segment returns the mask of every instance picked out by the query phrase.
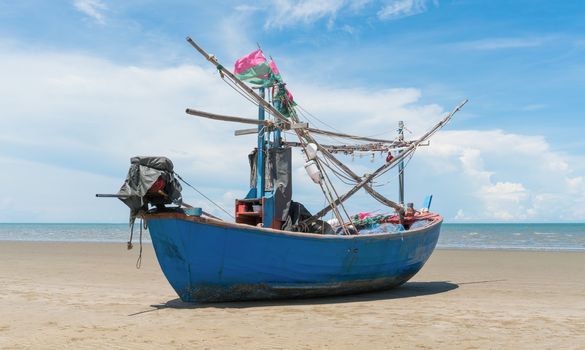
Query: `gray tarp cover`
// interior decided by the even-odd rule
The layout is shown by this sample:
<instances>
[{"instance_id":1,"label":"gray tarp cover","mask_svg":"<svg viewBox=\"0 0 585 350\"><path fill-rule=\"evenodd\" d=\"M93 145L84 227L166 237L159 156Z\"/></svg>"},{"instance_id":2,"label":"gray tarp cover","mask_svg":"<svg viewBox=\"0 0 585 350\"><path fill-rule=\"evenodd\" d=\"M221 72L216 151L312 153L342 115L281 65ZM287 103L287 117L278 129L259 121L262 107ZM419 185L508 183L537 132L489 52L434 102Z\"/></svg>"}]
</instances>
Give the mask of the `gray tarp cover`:
<instances>
[{"instance_id":1,"label":"gray tarp cover","mask_svg":"<svg viewBox=\"0 0 585 350\"><path fill-rule=\"evenodd\" d=\"M288 204L291 200L292 196L292 181L291 177L292 169L292 157L291 148L271 148L266 152L265 179L265 192L274 191L274 216L283 222L288 215ZM255 148L248 156L250 167L250 188L255 188L257 184L257 149Z\"/></svg>"},{"instance_id":2,"label":"gray tarp cover","mask_svg":"<svg viewBox=\"0 0 585 350\"><path fill-rule=\"evenodd\" d=\"M117 194L124 197L119 199L123 202L130 208L130 224L132 224L140 210L147 210L147 204L144 199L147 192L160 176L167 183L163 191L169 196L164 203L154 203L157 204L168 204L173 203L180 205L182 200L181 195L182 187L173 174L173 164L170 159L163 157L132 157L131 164L126 180L120 189Z\"/></svg>"},{"instance_id":3,"label":"gray tarp cover","mask_svg":"<svg viewBox=\"0 0 585 350\"><path fill-rule=\"evenodd\" d=\"M288 213L288 204L291 200L292 196L292 181L291 177L292 169L292 159L291 148L271 148L268 154L268 172L272 180L270 190L274 190L274 195L275 217L282 221L286 220Z\"/></svg>"}]
</instances>

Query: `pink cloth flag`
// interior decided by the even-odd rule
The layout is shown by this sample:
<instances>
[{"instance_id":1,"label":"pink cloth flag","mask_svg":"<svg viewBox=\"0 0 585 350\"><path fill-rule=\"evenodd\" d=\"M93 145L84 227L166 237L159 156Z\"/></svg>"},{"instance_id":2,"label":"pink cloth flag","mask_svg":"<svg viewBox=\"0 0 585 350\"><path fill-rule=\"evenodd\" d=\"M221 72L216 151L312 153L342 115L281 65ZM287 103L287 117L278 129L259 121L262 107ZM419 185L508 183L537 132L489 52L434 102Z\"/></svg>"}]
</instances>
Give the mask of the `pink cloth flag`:
<instances>
[{"instance_id":1,"label":"pink cloth flag","mask_svg":"<svg viewBox=\"0 0 585 350\"><path fill-rule=\"evenodd\" d=\"M276 82L281 82L281 78L278 69L273 61L268 62L260 49L259 49L235 61L234 73L239 80L246 81L251 84L267 86L274 84Z\"/></svg>"},{"instance_id":2,"label":"pink cloth flag","mask_svg":"<svg viewBox=\"0 0 585 350\"><path fill-rule=\"evenodd\" d=\"M265 57L260 49L259 49L237 60L235 64L234 70L234 74L241 74L267 61Z\"/></svg>"},{"instance_id":3,"label":"pink cloth flag","mask_svg":"<svg viewBox=\"0 0 585 350\"><path fill-rule=\"evenodd\" d=\"M279 74L279 71L274 61L271 58L271 61L269 63L271 70L272 68L272 73L276 76L280 75Z\"/></svg>"}]
</instances>

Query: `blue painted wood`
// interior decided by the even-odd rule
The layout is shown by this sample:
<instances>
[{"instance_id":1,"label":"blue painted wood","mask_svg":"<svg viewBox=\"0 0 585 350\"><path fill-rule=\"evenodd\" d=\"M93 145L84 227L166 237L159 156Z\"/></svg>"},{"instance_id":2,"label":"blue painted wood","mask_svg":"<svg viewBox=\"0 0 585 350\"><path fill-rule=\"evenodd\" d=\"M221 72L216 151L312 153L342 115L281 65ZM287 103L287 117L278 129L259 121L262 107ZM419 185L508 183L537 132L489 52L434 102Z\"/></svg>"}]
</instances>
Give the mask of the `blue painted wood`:
<instances>
[{"instance_id":1,"label":"blue painted wood","mask_svg":"<svg viewBox=\"0 0 585 350\"><path fill-rule=\"evenodd\" d=\"M264 196L265 186L265 134L263 125L258 125L258 133L257 156L257 177L256 184L257 192L257 197L260 198ZM265 121L265 111L263 107L259 105L258 116L258 121ZM262 86L259 90L260 97L265 98L265 90Z\"/></svg>"},{"instance_id":2,"label":"blue painted wood","mask_svg":"<svg viewBox=\"0 0 585 350\"><path fill-rule=\"evenodd\" d=\"M245 199L248 199L257 198L257 194L256 189L255 187L251 188L250 189L245 197Z\"/></svg>"},{"instance_id":3,"label":"blue painted wood","mask_svg":"<svg viewBox=\"0 0 585 350\"><path fill-rule=\"evenodd\" d=\"M263 202L263 223L264 227L271 227L273 221L274 215L274 201L273 192L268 192L270 193L265 193L265 194Z\"/></svg>"},{"instance_id":4,"label":"blue painted wood","mask_svg":"<svg viewBox=\"0 0 585 350\"><path fill-rule=\"evenodd\" d=\"M337 236L296 233L258 228L251 226L227 223L179 214L148 214L147 220L155 251L163 273L182 300L202 302L304 297L355 293L394 287L404 283L420 270L433 251L437 242L442 221L440 217L432 224L424 228L400 233L352 236Z\"/></svg>"},{"instance_id":5,"label":"blue painted wood","mask_svg":"<svg viewBox=\"0 0 585 350\"><path fill-rule=\"evenodd\" d=\"M429 210L430 208L433 196L432 194L427 196L426 196L423 202L421 209L425 209Z\"/></svg>"}]
</instances>

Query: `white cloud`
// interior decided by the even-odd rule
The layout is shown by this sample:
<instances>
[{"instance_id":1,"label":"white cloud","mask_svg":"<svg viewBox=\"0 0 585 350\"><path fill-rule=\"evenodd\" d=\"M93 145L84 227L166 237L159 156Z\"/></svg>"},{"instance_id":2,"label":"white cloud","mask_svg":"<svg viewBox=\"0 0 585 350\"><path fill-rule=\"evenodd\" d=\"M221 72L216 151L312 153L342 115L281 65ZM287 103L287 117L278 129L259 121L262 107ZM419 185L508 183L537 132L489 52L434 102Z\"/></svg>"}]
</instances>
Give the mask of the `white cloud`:
<instances>
[{"instance_id":1,"label":"white cloud","mask_svg":"<svg viewBox=\"0 0 585 350\"><path fill-rule=\"evenodd\" d=\"M187 107L234 115L255 116L255 108L222 83L213 70L191 65L162 68L150 68L126 66L89 56L65 53L29 53L13 48L0 48L0 93L4 116L0 120L0 148L3 154L0 164L6 170L0 178L0 182L11 184L3 189L0 205L3 211L0 221L117 221L126 221L125 209L120 203L95 200L94 192L115 192L124 178L130 158L135 155L167 155L174 161L177 171L187 180L231 212L234 198L246 195L248 182L247 155L254 143L254 136L233 137L233 131L241 126L187 117L183 111ZM434 207L449 219L481 221L498 220L581 220L585 211L585 172L583 159L554 152L542 136L513 134L500 130L439 131L428 147L421 149L407 170L408 198L422 198L430 191L436 195ZM439 105L420 103L421 91L412 87L380 90L316 86L311 82L296 82L292 85L297 101L320 119L344 132L394 138L397 121L403 119L416 138L441 117L444 111ZM305 174L302 157L295 151L295 199L319 210L324 198ZM222 213L185 186L185 198L215 214ZM371 165L366 158L348 163L360 175L384 161L377 157ZM380 206L363 195L350 204L351 211ZM324 127L312 119L308 119L313 127ZM384 181L395 178L395 174L388 174ZM392 197L391 188L383 191Z\"/></svg>"},{"instance_id":2,"label":"white cloud","mask_svg":"<svg viewBox=\"0 0 585 350\"><path fill-rule=\"evenodd\" d=\"M577 176L575 177L567 177L566 180L567 186L569 187L570 193L580 196L581 196L585 197L585 178L582 176Z\"/></svg>"},{"instance_id":3,"label":"white cloud","mask_svg":"<svg viewBox=\"0 0 585 350\"><path fill-rule=\"evenodd\" d=\"M303 0L299 1L281 0L276 0L271 8L269 12L269 16L265 23L265 29L276 28L281 28L297 24L300 22L306 24L312 23L320 19L328 17L330 21L344 4L344 0L323 0L319 1Z\"/></svg>"},{"instance_id":4,"label":"white cloud","mask_svg":"<svg viewBox=\"0 0 585 350\"><path fill-rule=\"evenodd\" d=\"M482 202L483 218L487 218L501 220L509 220L517 218L513 213L518 207L521 201L527 197L527 191L521 183L505 182L493 182L494 171L486 171L483 158L479 149L475 148L465 148L460 151L459 161L461 162L461 168L474 189L473 195ZM465 218L459 212L455 217L459 219ZM474 147L472 144L467 147Z\"/></svg>"},{"instance_id":5,"label":"white cloud","mask_svg":"<svg viewBox=\"0 0 585 350\"><path fill-rule=\"evenodd\" d=\"M479 189L478 196L483 200L487 216L497 220L507 221L517 219L525 219L530 215L522 212L522 203L528 196L528 192L521 183L503 182L497 182L497 183L484 186Z\"/></svg>"},{"instance_id":6,"label":"white cloud","mask_svg":"<svg viewBox=\"0 0 585 350\"><path fill-rule=\"evenodd\" d=\"M277 0L269 4L271 9L267 11L268 15L264 27L266 29L280 29L301 24L310 24L326 18L328 29L333 29L337 17L340 12L352 15L363 13L368 8L379 1L367 0L324 0L320 1L302 0ZM383 5L377 12L377 17L381 20L390 20L419 14L427 11L427 5L431 0L391 0L390 2L382 1ZM339 28L351 34L354 32L354 28L345 24ZM433 5L438 6L438 0L432 0Z\"/></svg>"},{"instance_id":7,"label":"white cloud","mask_svg":"<svg viewBox=\"0 0 585 350\"><path fill-rule=\"evenodd\" d=\"M485 186L480 189L481 193L485 196L487 196L501 200L514 201L512 202L518 203L527 197L527 191L521 183L503 182L498 182L491 185Z\"/></svg>"},{"instance_id":8,"label":"white cloud","mask_svg":"<svg viewBox=\"0 0 585 350\"><path fill-rule=\"evenodd\" d=\"M475 181L480 184L488 182L493 173L483 170L484 166L483 161L480 150L471 148L462 150L459 159L461 163L463 171L471 178Z\"/></svg>"},{"instance_id":9,"label":"white cloud","mask_svg":"<svg viewBox=\"0 0 585 350\"><path fill-rule=\"evenodd\" d=\"M254 23L253 19L261 9L246 5L240 5L235 8L235 11L229 12L231 13L217 22L217 26L214 35L218 42L221 42L223 47L230 56L235 57L240 57L256 48L256 42L250 38L250 24Z\"/></svg>"},{"instance_id":10,"label":"white cloud","mask_svg":"<svg viewBox=\"0 0 585 350\"><path fill-rule=\"evenodd\" d=\"M74 0L74 5L76 9L88 16L92 18L97 22L101 24L105 24L105 18L104 13L107 9L107 7L102 0Z\"/></svg>"},{"instance_id":11,"label":"white cloud","mask_svg":"<svg viewBox=\"0 0 585 350\"><path fill-rule=\"evenodd\" d=\"M244 101L209 70L194 66L184 66L162 69L153 69L117 65L107 61L81 55L50 53L37 54L17 53L13 49L10 54L1 54L0 74L3 78L0 84L4 114L0 121L0 148L6 160L3 164L14 185L2 195L28 203L31 211L42 212L41 203L35 197L51 198L57 207L64 208L77 190L69 184L72 178L100 176L110 180L99 187L94 180L87 188L90 192L115 192L123 180L131 157L137 155L166 155L173 159L179 172L188 180L195 179L194 184L203 187L210 196L220 198L224 192L224 184L246 191L247 154L251 147L249 139L232 137L234 131L239 125L219 123L187 117L183 111L187 107L206 109L222 113L241 114L255 113L255 109ZM86 202L70 211L92 213L97 221L106 220L104 211L96 210L95 198L88 196ZM44 184L36 194L26 190L29 182ZM65 210L59 214L52 210L56 220L70 220L69 213ZM24 172L30 175L25 178L12 176ZM46 177L47 173L63 175ZM226 137L230 142L217 142ZM22 66L29 68L22 74ZM242 169L241 173L233 169Z\"/></svg>"},{"instance_id":12,"label":"white cloud","mask_svg":"<svg viewBox=\"0 0 585 350\"><path fill-rule=\"evenodd\" d=\"M456 220L465 220L466 218L466 216L463 209L459 209L456 214L454 218Z\"/></svg>"},{"instance_id":13,"label":"white cloud","mask_svg":"<svg viewBox=\"0 0 585 350\"><path fill-rule=\"evenodd\" d=\"M445 131L436 135L430 148L420 152L433 170L438 169L442 176L452 176L452 183L455 187L443 196L452 196L454 201L466 201L466 207L453 216L458 220L487 221L536 220L540 221L573 220L583 219L581 215L585 210L585 205L578 200L585 192L585 186L582 175L582 159L553 151L543 137L512 134L500 130L484 131L469 131ZM467 197L475 199L467 201ZM440 169L445 169L441 174Z\"/></svg>"},{"instance_id":14,"label":"white cloud","mask_svg":"<svg viewBox=\"0 0 585 350\"><path fill-rule=\"evenodd\" d=\"M329 120L336 128L348 133L357 130L362 134L375 135L381 138L388 138L393 139L396 135L396 128L400 119L408 121L407 127L416 135L422 134L430 124L438 119L443 110L440 106L433 104L422 105L418 104L421 94L420 90L412 88L402 88L375 90L360 88L335 88L328 86L318 86L309 82L301 82L290 85L300 106L322 119ZM313 119L310 123L316 123ZM324 125L315 124L321 127Z\"/></svg>"},{"instance_id":15,"label":"white cloud","mask_svg":"<svg viewBox=\"0 0 585 350\"><path fill-rule=\"evenodd\" d=\"M543 104L531 104L524 106L519 110L526 111L535 111L544 109L549 106Z\"/></svg>"},{"instance_id":16,"label":"white cloud","mask_svg":"<svg viewBox=\"0 0 585 350\"><path fill-rule=\"evenodd\" d=\"M353 26L349 25L346 24L341 27L341 30L351 35L355 34L356 33L356 29Z\"/></svg>"},{"instance_id":17,"label":"white cloud","mask_svg":"<svg viewBox=\"0 0 585 350\"><path fill-rule=\"evenodd\" d=\"M361 10L369 4L373 2L373 0L351 0L353 1L349 1L349 9L354 12L358 12Z\"/></svg>"},{"instance_id":18,"label":"white cloud","mask_svg":"<svg viewBox=\"0 0 585 350\"><path fill-rule=\"evenodd\" d=\"M427 11L427 6L428 0L392 0L379 10L377 14L378 18L382 20L392 20L402 18L419 14L423 13ZM438 5L438 1L434 1L435 6Z\"/></svg>"},{"instance_id":19,"label":"white cloud","mask_svg":"<svg viewBox=\"0 0 585 350\"><path fill-rule=\"evenodd\" d=\"M477 50L490 50L509 49L526 48L539 47L551 39L548 37L519 37L521 38L513 37L505 37L501 38L489 38L473 41L471 41L460 44L460 47Z\"/></svg>"},{"instance_id":20,"label":"white cloud","mask_svg":"<svg viewBox=\"0 0 585 350\"><path fill-rule=\"evenodd\" d=\"M96 192L117 191L121 183L118 179L89 172L64 168L57 166L19 159L0 157L0 167L12 170L0 172L0 181L9 185L3 191L0 201L0 222L125 222L128 216L128 212L118 200L102 200L95 197Z\"/></svg>"},{"instance_id":21,"label":"white cloud","mask_svg":"<svg viewBox=\"0 0 585 350\"><path fill-rule=\"evenodd\" d=\"M44 52L40 55L12 48L0 50L0 73L3 77L0 87L5 117L0 119L0 147L16 173L23 171L25 162L32 181L43 182L43 173L63 174L51 176L51 186L41 186L39 192L26 197L33 211L42 212L33 199L37 195L52 199L61 208L65 208L74 188L68 185L69 178L85 173L108 178L101 187L94 181L89 187L94 192L115 192L123 180L130 158L135 155L167 155L174 161L177 171L201 190L231 211L234 197L246 195L248 174L247 154L254 145L253 137L233 137L233 130L243 127L236 124L221 123L189 117L184 114L184 108L189 107L234 115L255 116L256 109L223 83L213 68L205 69L195 66L182 66L158 69L118 65L106 60L76 54ZM374 92L366 89L334 89L326 86L318 87L310 83L295 85L295 94L306 108L343 131L376 134L386 130L382 136L393 138L396 121L403 117L412 119L411 129L418 131L416 125L429 125L425 118L433 118L442 110L436 105L416 105L421 93L415 89L391 89ZM324 204L319 190L306 177L300 155L295 152L296 166L299 174L295 187L295 198L316 208ZM70 212L92 213L97 221L107 220L106 211L96 210L95 199L90 196ZM3 194L14 199L21 197L19 188L27 188L24 180ZM185 194L189 201L201 202L201 198L186 187ZM366 173L368 168L357 162L353 165L357 173ZM64 210L62 217L53 212L55 221L69 219ZM204 207L214 214L222 214L207 203ZM23 65L30 68L24 73L20 70ZM338 104L339 98L344 99L345 105Z\"/></svg>"}]
</instances>

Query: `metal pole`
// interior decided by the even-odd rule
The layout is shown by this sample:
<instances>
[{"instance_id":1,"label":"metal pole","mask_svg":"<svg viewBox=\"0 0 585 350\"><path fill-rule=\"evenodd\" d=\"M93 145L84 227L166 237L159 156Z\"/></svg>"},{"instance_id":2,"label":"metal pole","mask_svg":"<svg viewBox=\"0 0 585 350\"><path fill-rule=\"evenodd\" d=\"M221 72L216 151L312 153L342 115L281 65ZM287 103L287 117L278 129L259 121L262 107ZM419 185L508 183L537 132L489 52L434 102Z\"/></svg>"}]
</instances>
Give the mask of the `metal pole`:
<instances>
[{"instance_id":1,"label":"metal pole","mask_svg":"<svg viewBox=\"0 0 585 350\"><path fill-rule=\"evenodd\" d=\"M282 146L281 135L281 129L279 128L275 128L272 133L273 135L273 143L272 147L274 148L278 148ZM280 109L281 103L279 100L273 100L273 106L278 110Z\"/></svg>"},{"instance_id":2,"label":"metal pole","mask_svg":"<svg viewBox=\"0 0 585 350\"><path fill-rule=\"evenodd\" d=\"M109 194L96 194L95 196L99 198L126 198L135 197L132 195L127 195ZM136 197L138 197L137 195Z\"/></svg>"},{"instance_id":3,"label":"metal pole","mask_svg":"<svg viewBox=\"0 0 585 350\"><path fill-rule=\"evenodd\" d=\"M404 208L404 162L405 161L401 160L398 166L399 176L399 202ZM404 140L404 122L399 120L398 125L398 140L401 142L405 141ZM399 152L402 153L402 151Z\"/></svg>"},{"instance_id":4,"label":"metal pole","mask_svg":"<svg viewBox=\"0 0 585 350\"><path fill-rule=\"evenodd\" d=\"M261 198L264 197L265 183L265 151L265 138L264 125L258 125L258 133L257 156L257 198ZM265 119L265 110L261 103L259 105L258 120L262 123ZM264 100L265 96L265 87L260 87L259 92L260 95Z\"/></svg>"}]
</instances>

